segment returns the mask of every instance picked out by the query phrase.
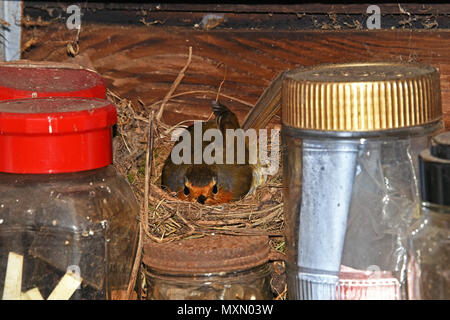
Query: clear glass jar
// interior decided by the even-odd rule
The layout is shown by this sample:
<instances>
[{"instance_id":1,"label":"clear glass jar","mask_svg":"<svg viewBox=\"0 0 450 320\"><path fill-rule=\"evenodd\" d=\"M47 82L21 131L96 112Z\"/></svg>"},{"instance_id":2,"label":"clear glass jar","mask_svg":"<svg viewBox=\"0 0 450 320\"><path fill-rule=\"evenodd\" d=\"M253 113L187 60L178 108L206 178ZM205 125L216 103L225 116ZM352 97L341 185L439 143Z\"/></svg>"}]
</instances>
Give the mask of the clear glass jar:
<instances>
[{"instance_id":1,"label":"clear glass jar","mask_svg":"<svg viewBox=\"0 0 450 320\"><path fill-rule=\"evenodd\" d=\"M390 63L357 63L353 64L326 65L295 70L286 74L283 85L282 106L282 124L285 231L287 259L286 263L288 299L404 299L406 295L406 250L404 241L413 218L419 215L417 156L422 149L428 146L431 135L442 128L439 83L439 75L435 69L427 66ZM403 110L409 110L407 120Z\"/></svg>"},{"instance_id":2,"label":"clear glass jar","mask_svg":"<svg viewBox=\"0 0 450 320\"><path fill-rule=\"evenodd\" d=\"M147 286L147 299L152 300L268 300L273 299L270 283L271 279L271 272L268 262L268 255L269 251L268 238L263 236L238 236L210 235L201 238L184 240L161 244L148 242L144 247L144 253L143 260Z\"/></svg>"},{"instance_id":3,"label":"clear glass jar","mask_svg":"<svg viewBox=\"0 0 450 320\"><path fill-rule=\"evenodd\" d=\"M117 120L116 108L106 100L81 98L43 98L37 99L11 100L0 102L0 294L3 299L59 299L102 299L125 298L137 247L138 223L137 219L138 209L136 200L126 179L118 175L112 165L112 126Z\"/></svg>"},{"instance_id":4,"label":"clear glass jar","mask_svg":"<svg viewBox=\"0 0 450 320\"><path fill-rule=\"evenodd\" d=\"M327 299L347 298L360 299L367 297L377 299L389 297L398 299L402 297L400 286L404 289L406 278L404 262L405 249L402 241L414 216L418 216L418 204L417 163L416 159L419 151L428 145L428 134L440 127L436 125L427 130L420 128L421 135L411 136L411 129L403 133L403 137L397 132L395 137L352 139L339 139L328 137L317 138L305 137L305 133L291 128L283 130L282 138L289 152L284 152L284 182L289 191L284 198L286 209L286 244L291 250L287 251L288 288L290 297L315 298L308 295L316 281L329 281L329 285L321 285L321 290L329 290ZM303 263L321 263L325 268L319 269L300 267L299 252L305 256ZM370 287L374 292L354 293L357 286ZM314 224L314 213L320 213L323 224ZM316 243L318 233L329 235L320 244ZM311 244L309 251L300 245L307 242ZM297 147L301 155L290 151ZM299 273L305 278L310 280L299 280ZM303 202L298 200L298 194L302 195ZM306 213L311 213L313 218L308 219ZM315 260L306 260L313 255ZM318 258L314 252L321 252ZM382 292L384 288L389 288L387 292Z\"/></svg>"},{"instance_id":5,"label":"clear glass jar","mask_svg":"<svg viewBox=\"0 0 450 320\"><path fill-rule=\"evenodd\" d=\"M413 225L411 233L409 251L410 260L408 266L408 298L412 300L450 300L450 280L449 276L450 270L450 207L435 205L428 203L424 203L422 207L422 218Z\"/></svg>"},{"instance_id":6,"label":"clear glass jar","mask_svg":"<svg viewBox=\"0 0 450 320\"><path fill-rule=\"evenodd\" d=\"M5 299L14 299L18 296L6 296L4 291L10 253L21 256L23 260L20 281L21 294L37 288L43 299L48 299L52 292L54 298L87 299L111 299L113 295L122 297L120 291L126 291L136 251L137 239L137 205L133 194L126 180L119 176L111 165L104 168L74 173L49 174L16 174L0 173L0 291ZM67 272L74 273L82 278L80 287L68 297L69 291L60 290L61 296L53 292L62 278Z\"/></svg>"},{"instance_id":7,"label":"clear glass jar","mask_svg":"<svg viewBox=\"0 0 450 320\"><path fill-rule=\"evenodd\" d=\"M419 162L421 189L421 217L411 228L408 240L408 298L414 300L418 299L431 300L450 300L450 294L450 166L450 131L433 137L431 150L425 149L420 153Z\"/></svg>"},{"instance_id":8,"label":"clear glass jar","mask_svg":"<svg viewBox=\"0 0 450 320\"><path fill-rule=\"evenodd\" d=\"M157 271L150 268L146 268L145 273L148 286L147 291L147 299L154 300L272 300L273 296L270 286L270 269L267 263L250 269L231 272L209 273L170 273L163 271Z\"/></svg>"}]
</instances>

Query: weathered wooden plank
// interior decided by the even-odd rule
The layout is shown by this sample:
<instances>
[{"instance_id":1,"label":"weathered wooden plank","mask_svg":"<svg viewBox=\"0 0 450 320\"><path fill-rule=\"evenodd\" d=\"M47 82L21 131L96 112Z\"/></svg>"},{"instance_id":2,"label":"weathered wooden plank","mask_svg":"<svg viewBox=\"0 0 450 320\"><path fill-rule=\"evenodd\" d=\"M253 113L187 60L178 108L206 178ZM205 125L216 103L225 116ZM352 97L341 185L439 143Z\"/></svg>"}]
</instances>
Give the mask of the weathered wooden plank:
<instances>
[{"instance_id":1,"label":"weathered wooden plank","mask_svg":"<svg viewBox=\"0 0 450 320\"><path fill-rule=\"evenodd\" d=\"M144 24L149 25L160 24L166 26L179 26L191 28L212 28L273 30L326 29L330 30L345 29L366 29L368 16L367 11L370 4L364 3L338 3L264 4L250 4L216 3L201 4L189 3L135 3L131 2L111 3L100 1L79 3L84 23L105 23L119 25L131 24L138 25ZM450 28L450 5L443 3L388 3L376 3L380 10L381 20L380 27L388 29L394 28L409 29ZM25 1L24 8L24 16L29 16L34 19L41 18L45 20L54 19L59 20L64 19L68 16L66 9L69 3L61 2ZM207 17L213 14L222 16L219 23L208 21Z\"/></svg>"},{"instance_id":2,"label":"weathered wooden plank","mask_svg":"<svg viewBox=\"0 0 450 320\"><path fill-rule=\"evenodd\" d=\"M230 12L235 12L246 13L250 12L271 13L336 13L359 14L365 13L367 8L374 3L328 3L323 3L282 4L195 4L190 3L186 4L164 4L156 5L154 9L162 11L197 11ZM402 10L406 11L412 14L425 14L450 12L450 5L443 3L381 3L377 3L383 13L398 14L403 12Z\"/></svg>"},{"instance_id":3,"label":"weathered wooden plank","mask_svg":"<svg viewBox=\"0 0 450 320\"><path fill-rule=\"evenodd\" d=\"M151 26L115 26L84 24L80 36L80 52L89 57L95 67L105 76L111 89L119 94L131 99L139 106L138 98L148 106L164 97L178 73L186 62L189 45L193 48L192 61L182 82L175 93L194 91L199 93L183 95L167 104L165 119L172 123L188 118L207 118L210 114L210 100L214 98L220 83L226 76L221 93L254 104L263 91L280 71L298 66L338 62L387 60L402 61L417 61L431 64L440 69L443 105L448 127L450 128L450 30L418 31L379 30L363 31L287 31L213 30L209 31ZM68 59L64 42L74 38L74 33L67 30L63 24L53 26L25 31L23 43L34 36L38 44L23 54L24 58L59 61ZM223 102L235 110L241 120L245 117L249 107L235 100L223 98Z\"/></svg>"},{"instance_id":4,"label":"weathered wooden plank","mask_svg":"<svg viewBox=\"0 0 450 320\"><path fill-rule=\"evenodd\" d=\"M165 11L172 12L223 12L246 13L330 13L357 14L362 14L366 12L367 7L374 3L339 3L322 1L321 3L314 3L306 2L298 4L281 3L263 4L237 4L220 2L216 3L157 3L131 2L121 2L117 3L100 1L83 4L83 6L92 10L129 10L140 11L144 10L161 12ZM380 8L382 12L392 14L399 14L404 11L414 14L427 14L450 13L450 4L445 3L419 2L414 3L402 2L382 2L380 1L376 3ZM49 8L62 8L67 4L53 1L24 1L25 7L46 9Z\"/></svg>"}]
</instances>

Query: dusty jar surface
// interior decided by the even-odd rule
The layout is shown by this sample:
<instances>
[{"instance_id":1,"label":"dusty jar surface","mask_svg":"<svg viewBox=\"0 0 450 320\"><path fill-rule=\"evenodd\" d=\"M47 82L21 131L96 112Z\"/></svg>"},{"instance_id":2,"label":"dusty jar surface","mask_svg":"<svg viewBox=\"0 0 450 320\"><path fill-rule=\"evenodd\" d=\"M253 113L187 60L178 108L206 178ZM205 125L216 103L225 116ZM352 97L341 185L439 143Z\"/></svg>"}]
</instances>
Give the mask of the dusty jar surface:
<instances>
[{"instance_id":1,"label":"dusty jar surface","mask_svg":"<svg viewBox=\"0 0 450 320\"><path fill-rule=\"evenodd\" d=\"M16 281L20 281L19 294L26 297L28 291L32 298L85 299L108 299L127 287L136 250L137 240L137 207L135 199L127 182L117 174L112 165L104 168L75 173L51 174L12 174L0 173L0 291L5 299L14 299L19 297L9 296L11 289L6 288L6 284ZM68 281L65 289L57 291L57 286L66 274L82 277L80 286L73 287L73 282ZM15 261L20 263L14 266L10 265Z\"/></svg>"},{"instance_id":2,"label":"dusty jar surface","mask_svg":"<svg viewBox=\"0 0 450 320\"><path fill-rule=\"evenodd\" d=\"M106 83L102 77L95 71L85 69L78 65L70 63L40 61L18 60L18 61L0 62L0 100L31 98L56 97L90 97L104 99L106 98Z\"/></svg>"}]
</instances>

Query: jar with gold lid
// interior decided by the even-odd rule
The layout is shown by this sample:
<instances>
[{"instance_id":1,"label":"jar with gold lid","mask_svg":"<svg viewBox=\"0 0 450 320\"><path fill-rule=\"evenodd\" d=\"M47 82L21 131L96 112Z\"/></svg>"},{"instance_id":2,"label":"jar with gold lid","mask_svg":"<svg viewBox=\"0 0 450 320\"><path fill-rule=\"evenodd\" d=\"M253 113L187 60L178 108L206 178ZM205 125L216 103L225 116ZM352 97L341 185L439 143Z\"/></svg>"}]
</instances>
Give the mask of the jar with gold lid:
<instances>
[{"instance_id":1,"label":"jar with gold lid","mask_svg":"<svg viewBox=\"0 0 450 320\"><path fill-rule=\"evenodd\" d=\"M410 224L419 213L417 158L420 151L428 146L431 135L442 128L439 72L431 66L413 63L376 62L362 63L330 64L292 70L284 75L282 87L282 123L284 192L286 228L288 299L405 299L406 276L404 242Z\"/></svg>"},{"instance_id":2,"label":"jar with gold lid","mask_svg":"<svg viewBox=\"0 0 450 320\"><path fill-rule=\"evenodd\" d=\"M148 241L144 247L143 263L146 276L147 291L146 293L147 299L154 300L271 300L273 297L270 285L271 274L268 263L270 247L266 236L247 236L209 235L200 238L188 239L161 244Z\"/></svg>"}]
</instances>

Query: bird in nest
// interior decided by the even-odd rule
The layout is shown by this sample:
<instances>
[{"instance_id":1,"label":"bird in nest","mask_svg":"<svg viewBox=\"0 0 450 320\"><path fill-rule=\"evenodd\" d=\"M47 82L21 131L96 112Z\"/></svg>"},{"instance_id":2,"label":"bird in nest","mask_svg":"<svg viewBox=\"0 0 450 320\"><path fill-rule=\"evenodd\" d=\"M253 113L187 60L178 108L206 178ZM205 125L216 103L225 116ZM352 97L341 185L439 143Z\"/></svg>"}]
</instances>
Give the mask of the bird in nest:
<instances>
[{"instance_id":1,"label":"bird in nest","mask_svg":"<svg viewBox=\"0 0 450 320\"><path fill-rule=\"evenodd\" d=\"M195 157L194 153L203 152L208 145L217 141L212 142L203 140L203 136L208 129L219 129L223 138L222 143L220 148L223 153L223 163L216 163L206 164L202 158L202 163L183 163L175 164L170 154L164 164L161 177L161 185L170 192L174 192L179 199L186 201L195 202L208 205L214 205L238 200L254 190L260 183L255 164L249 163L248 144L245 142L245 160L240 163L237 159L237 153L239 149L237 145L237 138L233 136L234 152L234 161L230 164L225 161L226 157L227 136L226 129L240 129L239 121L234 113L230 111L227 107L215 101L212 101L212 109L215 117L215 121L201 122L201 137L196 137L200 132L195 130L195 124L188 127L184 133L178 139L174 145L172 151L179 145L187 134L191 137L190 145L191 159ZM201 150L195 148L195 140L200 138L201 144Z\"/></svg>"}]
</instances>

